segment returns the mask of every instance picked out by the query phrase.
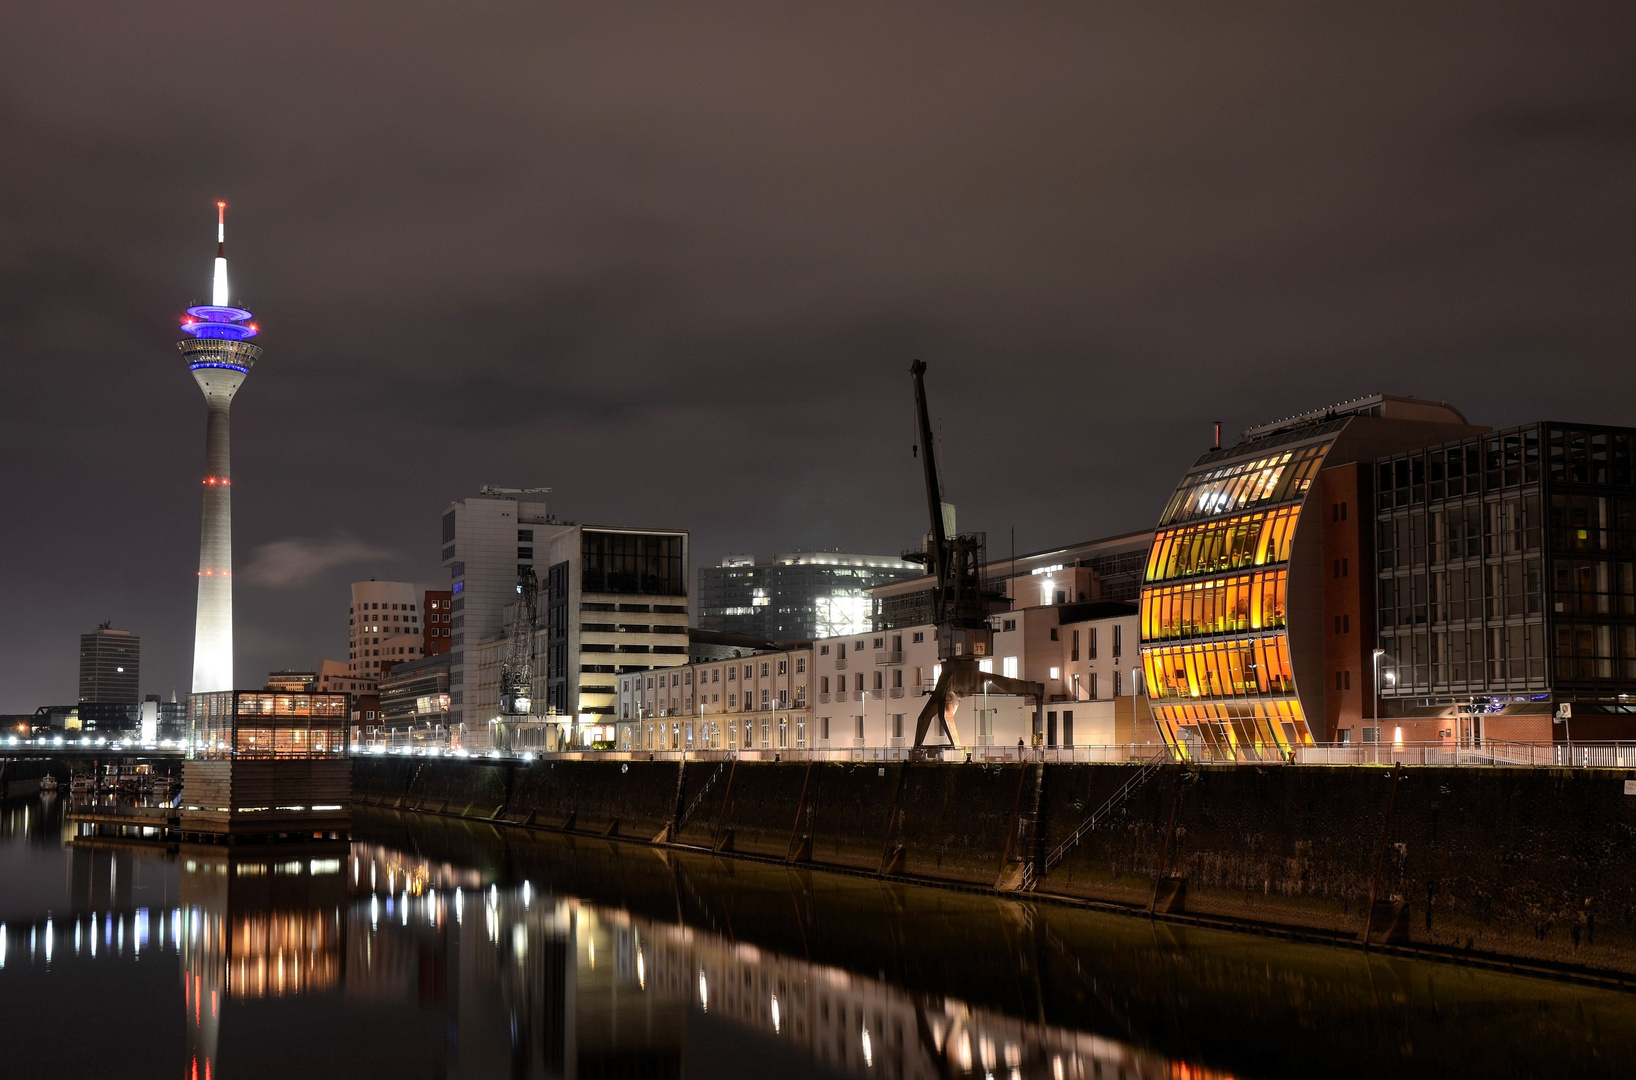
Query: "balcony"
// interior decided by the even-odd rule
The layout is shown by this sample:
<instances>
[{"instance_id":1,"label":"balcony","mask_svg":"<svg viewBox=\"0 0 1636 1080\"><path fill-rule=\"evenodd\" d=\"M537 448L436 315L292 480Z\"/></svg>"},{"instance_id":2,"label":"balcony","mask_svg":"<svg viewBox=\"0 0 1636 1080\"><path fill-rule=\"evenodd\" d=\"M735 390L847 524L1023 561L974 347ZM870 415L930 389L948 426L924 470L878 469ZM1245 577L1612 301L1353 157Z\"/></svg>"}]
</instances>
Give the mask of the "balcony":
<instances>
[{"instance_id":1,"label":"balcony","mask_svg":"<svg viewBox=\"0 0 1636 1080\"><path fill-rule=\"evenodd\" d=\"M876 688L869 691L870 698L874 700L882 700L884 696L884 689Z\"/></svg>"},{"instance_id":2,"label":"balcony","mask_svg":"<svg viewBox=\"0 0 1636 1080\"><path fill-rule=\"evenodd\" d=\"M894 699L898 699L903 698L905 692L903 687L892 687L889 692L889 696Z\"/></svg>"},{"instance_id":3,"label":"balcony","mask_svg":"<svg viewBox=\"0 0 1636 1080\"><path fill-rule=\"evenodd\" d=\"M847 666L847 660L843 657L839 657L835 659L834 663L836 670L846 670Z\"/></svg>"},{"instance_id":4,"label":"balcony","mask_svg":"<svg viewBox=\"0 0 1636 1080\"><path fill-rule=\"evenodd\" d=\"M831 695L827 692L818 694L818 700L820 704L829 704L831 700Z\"/></svg>"},{"instance_id":5,"label":"balcony","mask_svg":"<svg viewBox=\"0 0 1636 1080\"><path fill-rule=\"evenodd\" d=\"M903 655L901 650L896 651L883 651L876 654L875 661L876 665L884 665L901 664L903 660Z\"/></svg>"}]
</instances>

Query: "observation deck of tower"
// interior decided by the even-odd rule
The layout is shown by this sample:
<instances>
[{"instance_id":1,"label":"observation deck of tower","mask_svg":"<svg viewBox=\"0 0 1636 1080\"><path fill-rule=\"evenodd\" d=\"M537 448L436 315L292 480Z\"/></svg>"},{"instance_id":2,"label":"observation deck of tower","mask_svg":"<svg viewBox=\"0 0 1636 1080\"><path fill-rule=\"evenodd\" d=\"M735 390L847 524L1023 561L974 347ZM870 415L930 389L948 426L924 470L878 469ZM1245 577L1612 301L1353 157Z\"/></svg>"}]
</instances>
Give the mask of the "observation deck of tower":
<instances>
[{"instance_id":1,"label":"observation deck of tower","mask_svg":"<svg viewBox=\"0 0 1636 1080\"><path fill-rule=\"evenodd\" d=\"M218 249L214 264L211 304L189 307L181 329L190 336L177 344L207 403L206 466L202 479L203 502L192 691L196 693L234 689L233 652L231 516L231 483L229 410L234 397L263 350L248 340L259 333L250 310L230 306L225 249L225 202L218 202Z\"/></svg>"}]
</instances>

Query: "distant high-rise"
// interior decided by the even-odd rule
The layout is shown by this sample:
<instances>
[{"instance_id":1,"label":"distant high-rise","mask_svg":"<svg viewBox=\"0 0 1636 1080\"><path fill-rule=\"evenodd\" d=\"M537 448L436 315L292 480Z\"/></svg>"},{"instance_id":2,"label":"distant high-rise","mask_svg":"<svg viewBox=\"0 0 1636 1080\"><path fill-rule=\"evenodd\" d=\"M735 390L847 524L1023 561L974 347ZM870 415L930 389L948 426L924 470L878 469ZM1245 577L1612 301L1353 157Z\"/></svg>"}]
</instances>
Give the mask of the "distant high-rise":
<instances>
[{"instance_id":1,"label":"distant high-rise","mask_svg":"<svg viewBox=\"0 0 1636 1080\"><path fill-rule=\"evenodd\" d=\"M129 631L114 629L106 622L92 632L81 635L79 665L79 702L137 704L139 699L140 638Z\"/></svg>"},{"instance_id":2,"label":"distant high-rise","mask_svg":"<svg viewBox=\"0 0 1636 1080\"><path fill-rule=\"evenodd\" d=\"M716 566L698 568L699 627L703 630L753 635L770 641L803 640L868 632L871 627L872 602L868 589L926 576L924 565L895 556L803 551L763 557L730 556Z\"/></svg>"},{"instance_id":3,"label":"distant high-rise","mask_svg":"<svg viewBox=\"0 0 1636 1080\"><path fill-rule=\"evenodd\" d=\"M233 689L233 657L229 410L234 397L262 350L247 340L258 333L249 310L229 306L224 219L225 203L218 203L218 250L214 266L211 304L189 307L182 328L190 337L177 344L207 401L206 468L203 478L203 506L192 689L195 693Z\"/></svg>"}]
</instances>

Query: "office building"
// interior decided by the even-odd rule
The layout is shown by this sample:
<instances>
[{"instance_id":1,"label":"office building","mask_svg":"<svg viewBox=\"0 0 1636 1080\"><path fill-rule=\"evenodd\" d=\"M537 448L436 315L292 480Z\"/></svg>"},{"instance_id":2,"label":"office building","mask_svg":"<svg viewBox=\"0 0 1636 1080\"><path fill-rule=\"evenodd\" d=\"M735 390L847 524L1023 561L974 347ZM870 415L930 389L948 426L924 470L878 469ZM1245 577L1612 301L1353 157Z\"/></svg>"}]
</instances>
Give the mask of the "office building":
<instances>
[{"instance_id":1,"label":"office building","mask_svg":"<svg viewBox=\"0 0 1636 1080\"><path fill-rule=\"evenodd\" d=\"M78 698L79 702L135 703L139 702L140 637L126 630L113 629L109 623L103 623L94 631L80 636Z\"/></svg>"},{"instance_id":2,"label":"office building","mask_svg":"<svg viewBox=\"0 0 1636 1080\"><path fill-rule=\"evenodd\" d=\"M498 639L503 632L506 604L516 601L519 568L535 566L535 532L563 527L549 516L541 491L500 494L486 488L481 495L452 502L442 516L442 540L441 561L450 578L450 682L451 722L458 730L469 723L473 732L483 730L492 718L491 711L477 701L478 644Z\"/></svg>"},{"instance_id":3,"label":"office building","mask_svg":"<svg viewBox=\"0 0 1636 1080\"><path fill-rule=\"evenodd\" d=\"M1379 673L1359 665L1356 682L1362 689L1378 685L1382 720L1365 713L1338 732L1343 741L1526 741L1630 739L1636 732L1636 429L1541 421L1382 458L1359 472L1360 503L1373 510L1373 528L1367 530L1379 578L1370 600L1379 629Z\"/></svg>"},{"instance_id":4,"label":"office building","mask_svg":"<svg viewBox=\"0 0 1636 1080\"><path fill-rule=\"evenodd\" d=\"M1199 457L1169 498L1148 556L1141 598L1141 657L1155 718L1174 753L1181 757L1241 760L1284 758L1296 747L1329 739L1344 702L1355 713L1359 690L1345 679L1370 639L1360 611L1370 569L1359 551L1360 520L1356 496L1346 497L1343 471L1333 484L1320 482L1321 471L1484 433L1450 405L1376 395L1252 428L1234 446L1212 448ZM1329 690L1337 658L1330 638L1344 637L1354 659L1341 669L1340 690ZM1332 632L1336 625L1358 627L1344 636Z\"/></svg>"},{"instance_id":5,"label":"office building","mask_svg":"<svg viewBox=\"0 0 1636 1080\"><path fill-rule=\"evenodd\" d=\"M422 598L424 630L421 656L438 655L449 652L451 640L451 606L452 594L449 590L423 592Z\"/></svg>"},{"instance_id":6,"label":"office building","mask_svg":"<svg viewBox=\"0 0 1636 1080\"><path fill-rule=\"evenodd\" d=\"M421 598L412 583L369 580L352 584L349 611L349 674L357 675L358 693L374 693L384 668L394 663L417 659L422 655L425 625L421 619Z\"/></svg>"},{"instance_id":7,"label":"office building","mask_svg":"<svg viewBox=\"0 0 1636 1080\"><path fill-rule=\"evenodd\" d=\"M613 722L618 698L617 674L686 665L688 658L688 534L684 531L635 529L567 523L550 516L539 491L492 490L451 504L443 516L443 562L450 575L450 725L467 739L488 728L499 707L499 671L519 597L519 572L532 569L537 585L534 635L533 702L536 716L561 718L565 739L577 740L574 730L588 723Z\"/></svg>"},{"instance_id":8,"label":"office building","mask_svg":"<svg viewBox=\"0 0 1636 1080\"><path fill-rule=\"evenodd\" d=\"M755 636L768 641L809 640L870 630L872 609L869 591L877 586L925 576L924 565L896 556L801 551L764 557L729 556L716 566L698 568L697 604L700 630Z\"/></svg>"},{"instance_id":9,"label":"office building","mask_svg":"<svg viewBox=\"0 0 1636 1080\"><path fill-rule=\"evenodd\" d=\"M379 683L378 711L373 724L364 723L361 742L372 743L383 741L394 746L448 747L451 743L449 724L449 682L450 660L447 654L437 654L395 664Z\"/></svg>"},{"instance_id":10,"label":"office building","mask_svg":"<svg viewBox=\"0 0 1636 1080\"><path fill-rule=\"evenodd\" d=\"M150 694L145 696L140 705L139 718L139 730L142 743L150 743L160 740L176 740L185 737L186 717L186 703L173 700L163 702L158 694Z\"/></svg>"},{"instance_id":11,"label":"office building","mask_svg":"<svg viewBox=\"0 0 1636 1080\"><path fill-rule=\"evenodd\" d=\"M189 307L182 328L190 337L177 344L207 402L206 465L202 481L203 503L192 688L195 693L233 689L233 635L231 521L230 405L262 350L248 340L259 333L250 310L229 306L224 217L225 203L218 203L218 250L214 265L211 304Z\"/></svg>"},{"instance_id":12,"label":"office building","mask_svg":"<svg viewBox=\"0 0 1636 1080\"><path fill-rule=\"evenodd\" d=\"M312 693L317 691L318 674L316 670L285 669L268 672L265 685L266 689L290 693Z\"/></svg>"}]
</instances>

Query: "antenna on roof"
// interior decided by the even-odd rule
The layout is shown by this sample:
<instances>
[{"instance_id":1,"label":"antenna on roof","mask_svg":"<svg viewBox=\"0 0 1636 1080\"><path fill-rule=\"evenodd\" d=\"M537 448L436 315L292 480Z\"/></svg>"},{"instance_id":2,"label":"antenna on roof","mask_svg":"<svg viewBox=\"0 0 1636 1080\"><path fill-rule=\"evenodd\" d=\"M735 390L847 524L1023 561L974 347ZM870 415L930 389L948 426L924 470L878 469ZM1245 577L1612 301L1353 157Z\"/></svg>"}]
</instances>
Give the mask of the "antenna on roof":
<instances>
[{"instance_id":1,"label":"antenna on roof","mask_svg":"<svg viewBox=\"0 0 1636 1080\"><path fill-rule=\"evenodd\" d=\"M225 201L217 201L218 213L218 253L215 259L212 289L212 305L219 307L227 307L229 302L229 293L227 271L227 263L225 255Z\"/></svg>"}]
</instances>

